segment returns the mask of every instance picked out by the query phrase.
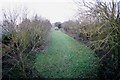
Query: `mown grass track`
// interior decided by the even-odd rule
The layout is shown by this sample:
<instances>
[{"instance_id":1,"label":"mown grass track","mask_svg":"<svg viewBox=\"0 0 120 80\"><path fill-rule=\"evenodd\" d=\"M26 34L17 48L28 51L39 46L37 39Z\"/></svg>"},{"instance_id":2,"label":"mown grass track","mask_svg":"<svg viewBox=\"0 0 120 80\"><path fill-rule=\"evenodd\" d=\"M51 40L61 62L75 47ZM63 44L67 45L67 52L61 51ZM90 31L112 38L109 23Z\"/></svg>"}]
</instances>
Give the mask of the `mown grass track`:
<instances>
[{"instance_id":1,"label":"mown grass track","mask_svg":"<svg viewBox=\"0 0 120 80\"><path fill-rule=\"evenodd\" d=\"M40 74L46 78L81 78L96 77L96 76L98 69L99 66L98 61L99 59L95 56L94 52L83 44L75 40L69 36L60 31L54 31L50 33L49 44L47 50L44 51L39 54L38 55L36 59L35 67L40 73Z\"/></svg>"}]
</instances>

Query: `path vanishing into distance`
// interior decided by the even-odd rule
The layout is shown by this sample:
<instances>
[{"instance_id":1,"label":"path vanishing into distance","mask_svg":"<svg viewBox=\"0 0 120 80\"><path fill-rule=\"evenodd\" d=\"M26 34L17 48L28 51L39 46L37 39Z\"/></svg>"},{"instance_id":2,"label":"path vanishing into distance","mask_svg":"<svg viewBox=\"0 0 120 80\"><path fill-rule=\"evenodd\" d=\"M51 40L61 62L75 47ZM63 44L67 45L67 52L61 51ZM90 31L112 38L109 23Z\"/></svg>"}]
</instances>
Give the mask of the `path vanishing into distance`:
<instances>
[{"instance_id":1,"label":"path vanishing into distance","mask_svg":"<svg viewBox=\"0 0 120 80\"><path fill-rule=\"evenodd\" d=\"M49 43L47 49L43 52L39 53L36 59L35 67L40 74L42 76L46 78L83 78L86 77L84 78L94 77L98 76L96 75L99 67L98 64L99 64L98 61L99 60L96 56L94 52L89 48L84 45L84 44L79 42L71 37L60 31L52 31L49 35Z\"/></svg>"}]
</instances>

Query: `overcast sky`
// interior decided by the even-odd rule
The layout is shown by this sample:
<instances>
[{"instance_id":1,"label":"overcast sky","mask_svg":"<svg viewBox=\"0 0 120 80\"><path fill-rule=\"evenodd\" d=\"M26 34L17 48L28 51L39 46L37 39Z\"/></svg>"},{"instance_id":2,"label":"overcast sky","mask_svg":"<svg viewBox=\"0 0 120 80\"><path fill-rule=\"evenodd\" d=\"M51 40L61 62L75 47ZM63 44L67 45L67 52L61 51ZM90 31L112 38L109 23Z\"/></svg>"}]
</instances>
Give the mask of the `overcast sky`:
<instances>
[{"instance_id":1,"label":"overcast sky","mask_svg":"<svg viewBox=\"0 0 120 80\"><path fill-rule=\"evenodd\" d=\"M5 8L10 9L18 9L18 10L24 7L27 8L28 8L29 15L32 15L36 13L40 16L41 16L50 20L52 23L58 21L62 22L70 19L74 19L75 16L77 12L77 6L74 1L75 1L77 0L0 0L0 9L7 9ZM85 0L88 1L94 1L92 0ZM82 1L83 0L79 0L77 1ZM104 0L107 1L111 1L109 0Z\"/></svg>"},{"instance_id":2,"label":"overcast sky","mask_svg":"<svg viewBox=\"0 0 120 80\"><path fill-rule=\"evenodd\" d=\"M36 13L41 16L50 20L52 23L57 21L61 21L61 22L71 19L73 19L74 15L75 16L77 9L75 4L73 0L0 0L0 8L3 9L7 8L8 9L14 9L12 8L17 9L21 9L19 8L24 7L28 8L29 14L31 15L35 13Z\"/></svg>"}]
</instances>

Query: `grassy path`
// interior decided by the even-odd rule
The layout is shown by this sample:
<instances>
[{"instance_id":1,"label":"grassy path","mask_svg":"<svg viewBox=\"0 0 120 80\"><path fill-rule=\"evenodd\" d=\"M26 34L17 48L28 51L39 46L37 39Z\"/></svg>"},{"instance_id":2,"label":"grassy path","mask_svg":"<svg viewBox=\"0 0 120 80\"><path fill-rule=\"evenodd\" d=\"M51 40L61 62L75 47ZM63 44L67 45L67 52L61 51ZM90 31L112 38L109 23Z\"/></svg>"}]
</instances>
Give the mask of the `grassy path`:
<instances>
[{"instance_id":1,"label":"grassy path","mask_svg":"<svg viewBox=\"0 0 120 80\"><path fill-rule=\"evenodd\" d=\"M42 76L52 78L50 77L57 78L69 78L86 77L94 77L96 75L98 66L97 65L99 64L95 63L93 63L99 59L97 58L96 58L93 52L87 47L81 43L77 41L60 31L53 31L50 35L49 44L47 50L39 54L36 60L35 66L38 71L39 71Z\"/></svg>"}]
</instances>

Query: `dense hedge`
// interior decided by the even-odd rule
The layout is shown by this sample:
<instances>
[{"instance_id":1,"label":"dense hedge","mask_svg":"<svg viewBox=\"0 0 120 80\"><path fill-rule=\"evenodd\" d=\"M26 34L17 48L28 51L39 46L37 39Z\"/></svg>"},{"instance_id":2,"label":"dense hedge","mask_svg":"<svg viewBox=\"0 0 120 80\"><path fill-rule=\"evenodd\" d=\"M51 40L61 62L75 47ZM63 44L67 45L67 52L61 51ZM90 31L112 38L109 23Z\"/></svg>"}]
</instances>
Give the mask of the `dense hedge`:
<instances>
[{"instance_id":1,"label":"dense hedge","mask_svg":"<svg viewBox=\"0 0 120 80\"><path fill-rule=\"evenodd\" d=\"M31 19L23 19L23 21L17 25L16 23L13 23L8 20L3 20L2 26L3 26L2 43L2 77L5 78L28 78L37 77L36 71L34 69L34 60L36 56L37 53L44 49L47 40L47 36L49 32L51 27L51 22L50 24L49 20L43 19L38 17L34 17L34 18L30 20Z\"/></svg>"}]
</instances>

